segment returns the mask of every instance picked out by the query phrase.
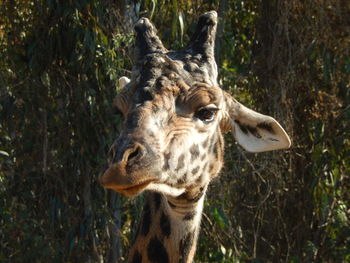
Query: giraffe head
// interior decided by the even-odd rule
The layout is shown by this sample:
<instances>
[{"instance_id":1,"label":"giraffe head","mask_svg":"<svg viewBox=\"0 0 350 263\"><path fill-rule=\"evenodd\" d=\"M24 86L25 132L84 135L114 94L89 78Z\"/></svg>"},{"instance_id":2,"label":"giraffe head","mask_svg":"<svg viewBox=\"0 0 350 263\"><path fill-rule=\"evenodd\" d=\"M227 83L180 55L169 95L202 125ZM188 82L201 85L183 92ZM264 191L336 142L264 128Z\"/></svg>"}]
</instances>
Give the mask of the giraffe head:
<instances>
[{"instance_id":1,"label":"giraffe head","mask_svg":"<svg viewBox=\"0 0 350 263\"><path fill-rule=\"evenodd\" d=\"M126 76L119 80L123 88L114 101L115 105L124 117L124 126L119 136L111 147L108 167L99 178L102 185L128 196L134 196L145 190L156 191L171 196L179 196L185 193L193 194L205 188L213 177L219 173L223 162L223 132L231 131L238 143L248 151L258 152L286 148L290 146L290 139L278 122L271 117L263 115L245 107L220 88L217 82L217 68L214 56L214 45L217 22L217 13L213 11L202 15L199 19L196 30L188 46L179 52L167 51L156 34L156 28L144 17L136 25L135 64L130 81Z\"/></svg>"}]
</instances>

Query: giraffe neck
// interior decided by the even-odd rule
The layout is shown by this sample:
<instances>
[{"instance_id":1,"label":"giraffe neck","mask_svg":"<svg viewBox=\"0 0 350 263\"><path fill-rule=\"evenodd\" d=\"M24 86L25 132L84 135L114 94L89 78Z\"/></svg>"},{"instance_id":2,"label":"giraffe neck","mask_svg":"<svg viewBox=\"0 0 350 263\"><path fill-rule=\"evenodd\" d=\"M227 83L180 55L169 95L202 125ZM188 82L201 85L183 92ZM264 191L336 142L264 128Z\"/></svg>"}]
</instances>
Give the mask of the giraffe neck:
<instances>
[{"instance_id":1,"label":"giraffe neck","mask_svg":"<svg viewBox=\"0 0 350 263\"><path fill-rule=\"evenodd\" d=\"M128 262L135 263L144 263L148 262L157 263L191 263L195 254L197 238L199 231L205 193L207 187L202 187L194 196L193 193L187 193L176 198L154 193L150 193L147 198L144 206L142 219L138 229L134 244L130 251Z\"/></svg>"}]
</instances>

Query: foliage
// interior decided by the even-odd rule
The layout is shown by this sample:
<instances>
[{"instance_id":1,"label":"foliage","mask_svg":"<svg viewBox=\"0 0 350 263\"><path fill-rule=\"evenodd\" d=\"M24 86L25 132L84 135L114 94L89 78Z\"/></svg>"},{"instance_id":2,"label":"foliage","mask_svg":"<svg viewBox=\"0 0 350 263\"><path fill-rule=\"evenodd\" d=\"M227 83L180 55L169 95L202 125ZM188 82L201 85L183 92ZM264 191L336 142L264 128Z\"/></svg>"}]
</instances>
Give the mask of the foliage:
<instances>
[{"instance_id":1,"label":"foliage","mask_svg":"<svg viewBox=\"0 0 350 263\"><path fill-rule=\"evenodd\" d=\"M210 185L202 222L202 229L195 262L346 262L350 260L350 140L350 72L349 27L350 5L342 0L310 1L293 0L289 1L268 0L239 1L235 0L187 1L144 0L140 5L135 1L102 1L96 0L60 1L2 0L0 7L0 262L111 262L122 261L130 244L142 203L142 197L130 200L100 188L96 180L109 147L116 136L120 121L113 113L112 105L117 78L131 73L130 48L132 44L131 26L134 15L151 17L168 48L179 48L188 41L199 14L211 9L218 9L220 17L217 46L221 85L243 103L275 117L281 122L293 139L293 146L290 150L256 155L242 151L229 135L226 139L226 164L221 176Z\"/></svg>"},{"instance_id":2,"label":"foliage","mask_svg":"<svg viewBox=\"0 0 350 263\"><path fill-rule=\"evenodd\" d=\"M15 261L43 262L51 259L56 262L80 262L97 261L103 248L106 237L105 228L111 217L108 213L105 192L96 181L96 177L105 162L105 156L116 132L115 125L117 121L110 106L115 93L115 85L117 78L130 68L130 62L125 55L125 46L131 41L131 36L117 30L114 14L109 11L113 6L102 1L34 1L2 1L1 6L2 31L1 46L1 159L1 259Z\"/></svg>"}]
</instances>

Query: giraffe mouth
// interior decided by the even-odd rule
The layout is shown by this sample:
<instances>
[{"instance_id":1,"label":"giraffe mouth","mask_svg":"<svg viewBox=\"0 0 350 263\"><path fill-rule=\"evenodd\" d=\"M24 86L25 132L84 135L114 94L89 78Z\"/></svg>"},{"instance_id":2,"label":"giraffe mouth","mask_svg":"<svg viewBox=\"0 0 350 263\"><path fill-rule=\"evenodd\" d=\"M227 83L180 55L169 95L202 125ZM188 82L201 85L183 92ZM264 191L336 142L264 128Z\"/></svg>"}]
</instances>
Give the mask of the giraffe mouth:
<instances>
[{"instance_id":1,"label":"giraffe mouth","mask_svg":"<svg viewBox=\"0 0 350 263\"><path fill-rule=\"evenodd\" d=\"M140 172L127 171L125 168L126 164L125 162L119 162L119 163L111 165L103 172L99 175L99 182L102 187L113 190L126 196L127 197L131 197L135 196L144 191L147 186L158 179L154 176L150 176L150 172L146 171Z\"/></svg>"},{"instance_id":2,"label":"giraffe mouth","mask_svg":"<svg viewBox=\"0 0 350 263\"><path fill-rule=\"evenodd\" d=\"M106 188L111 189L126 196L127 197L133 197L139 194L150 184L156 180L152 179L144 182L130 185L131 184L127 185L107 184L103 184L105 183L101 182L101 185Z\"/></svg>"}]
</instances>

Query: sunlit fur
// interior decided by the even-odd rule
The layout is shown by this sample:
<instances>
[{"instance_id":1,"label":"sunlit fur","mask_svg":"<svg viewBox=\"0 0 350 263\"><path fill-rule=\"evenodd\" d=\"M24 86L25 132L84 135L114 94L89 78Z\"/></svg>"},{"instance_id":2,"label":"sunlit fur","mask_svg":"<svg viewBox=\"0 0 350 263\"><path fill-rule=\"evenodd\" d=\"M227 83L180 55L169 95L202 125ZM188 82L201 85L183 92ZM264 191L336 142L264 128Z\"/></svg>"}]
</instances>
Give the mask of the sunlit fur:
<instances>
[{"instance_id":1,"label":"sunlit fur","mask_svg":"<svg viewBox=\"0 0 350 263\"><path fill-rule=\"evenodd\" d=\"M137 127L129 129L122 133L119 140L124 140L123 137L128 138L131 136L139 138L150 147L151 151L156 152L161 164L156 167L152 167L152 173L157 175L154 182L149 184L144 190L150 189L176 196L184 192L188 188L201 185L207 183L210 177L216 175L221 166L222 158L223 141L222 141L219 122L222 118L223 98L223 92L220 88L212 87L203 83L198 83L190 87L182 83L180 86L165 87L160 90L158 94L155 94L153 100L144 102L135 109L129 110L132 102L128 102L128 110L124 112L125 118L132 118L132 114L138 113ZM196 118L195 114L198 109L208 106L211 105L219 109L213 121L206 123ZM116 99L116 107L125 107L125 99ZM123 104L118 104L118 101L123 101ZM195 151L198 156L191 154Z\"/></svg>"},{"instance_id":2,"label":"sunlit fur","mask_svg":"<svg viewBox=\"0 0 350 263\"><path fill-rule=\"evenodd\" d=\"M217 67L213 56L217 17L216 12L212 11L200 17L196 30L188 47L178 52L168 52L161 43L152 24L146 19L141 19L136 25L136 61L130 81L124 77L118 82L123 86L114 101L114 105L123 116L124 120L122 130L110 150L107 168L100 177L101 185L129 197L135 196L147 190L150 194L146 197L145 204L135 240L129 254L128 262L162 262L191 263L195 253L205 195L210 181L219 174L223 161L224 142L222 133L230 131L243 148L256 152L290 147L290 141L288 136L280 125L271 117L258 113L243 106L217 85Z\"/></svg>"}]
</instances>

